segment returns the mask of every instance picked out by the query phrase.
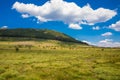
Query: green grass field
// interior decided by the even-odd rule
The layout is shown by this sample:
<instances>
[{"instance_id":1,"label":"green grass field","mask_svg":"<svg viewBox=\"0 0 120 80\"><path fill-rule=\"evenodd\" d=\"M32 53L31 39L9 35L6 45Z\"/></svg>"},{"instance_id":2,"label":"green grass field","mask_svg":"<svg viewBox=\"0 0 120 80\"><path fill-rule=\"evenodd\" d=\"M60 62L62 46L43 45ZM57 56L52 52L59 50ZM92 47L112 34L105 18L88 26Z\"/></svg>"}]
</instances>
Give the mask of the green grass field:
<instances>
[{"instance_id":1,"label":"green grass field","mask_svg":"<svg viewBox=\"0 0 120 80\"><path fill-rule=\"evenodd\" d=\"M97 48L83 45L79 45L74 43L68 43L57 41L50 40L46 41L42 40L44 41L37 42L39 41L26 41L16 42L4 41L0 42L0 80L120 80L120 48ZM20 49L16 50L16 47Z\"/></svg>"}]
</instances>

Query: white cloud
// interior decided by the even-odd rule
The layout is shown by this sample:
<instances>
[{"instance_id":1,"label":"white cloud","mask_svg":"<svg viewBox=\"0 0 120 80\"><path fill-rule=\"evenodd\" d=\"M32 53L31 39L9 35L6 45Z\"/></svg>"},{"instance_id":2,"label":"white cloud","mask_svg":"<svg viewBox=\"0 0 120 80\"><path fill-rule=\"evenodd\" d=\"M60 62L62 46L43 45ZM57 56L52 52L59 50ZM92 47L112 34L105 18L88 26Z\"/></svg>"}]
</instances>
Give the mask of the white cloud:
<instances>
[{"instance_id":1,"label":"white cloud","mask_svg":"<svg viewBox=\"0 0 120 80\"><path fill-rule=\"evenodd\" d=\"M34 16L36 18L40 21L42 22L53 21L62 21L66 24L70 25L71 24L78 24L76 25L87 24L92 25L96 23L105 22L109 20L117 14L114 10L107 9L101 8L95 9L97 10L92 9L90 5L88 4L83 7L79 7L78 5L73 2L68 2L61 0L49 0L51 1L47 1L44 5L40 6L39 6L32 4L26 4L18 2L15 2L12 7L12 9L16 9L19 12L23 14L27 14L26 13L30 15L30 16Z\"/></svg>"},{"instance_id":2,"label":"white cloud","mask_svg":"<svg viewBox=\"0 0 120 80\"><path fill-rule=\"evenodd\" d=\"M105 43L114 41L111 39L107 39L99 41L101 43Z\"/></svg>"},{"instance_id":3,"label":"white cloud","mask_svg":"<svg viewBox=\"0 0 120 80\"><path fill-rule=\"evenodd\" d=\"M91 28L94 30L99 30L101 28L98 26L94 27Z\"/></svg>"},{"instance_id":4,"label":"white cloud","mask_svg":"<svg viewBox=\"0 0 120 80\"><path fill-rule=\"evenodd\" d=\"M21 16L24 18L26 18L31 17L27 14L22 14Z\"/></svg>"},{"instance_id":5,"label":"white cloud","mask_svg":"<svg viewBox=\"0 0 120 80\"><path fill-rule=\"evenodd\" d=\"M106 40L102 40L97 43L96 46L103 47L120 47L120 42L115 42L111 39L104 39Z\"/></svg>"},{"instance_id":6,"label":"white cloud","mask_svg":"<svg viewBox=\"0 0 120 80\"><path fill-rule=\"evenodd\" d=\"M100 36L108 37L106 36L111 36L113 34L111 32L107 32L103 34Z\"/></svg>"},{"instance_id":7,"label":"white cloud","mask_svg":"<svg viewBox=\"0 0 120 80\"><path fill-rule=\"evenodd\" d=\"M92 45L92 43L88 41L84 40L81 42L89 43L87 44Z\"/></svg>"},{"instance_id":8,"label":"white cloud","mask_svg":"<svg viewBox=\"0 0 120 80\"><path fill-rule=\"evenodd\" d=\"M93 43L85 40L81 41L87 43L90 45L92 45L100 47L120 47L120 42L116 42L111 39L104 39L106 40L102 40L96 43Z\"/></svg>"},{"instance_id":9,"label":"white cloud","mask_svg":"<svg viewBox=\"0 0 120 80\"><path fill-rule=\"evenodd\" d=\"M71 24L70 23L69 28L74 29L82 29L82 27L77 24Z\"/></svg>"},{"instance_id":10,"label":"white cloud","mask_svg":"<svg viewBox=\"0 0 120 80\"><path fill-rule=\"evenodd\" d=\"M4 26L0 27L0 29L7 29L9 27L7 26Z\"/></svg>"},{"instance_id":11,"label":"white cloud","mask_svg":"<svg viewBox=\"0 0 120 80\"><path fill-rule=\"evenodd\" d=\"M120 31L120 20L118 21L114 24L112 24L108 27L116 31Z\"/></svg>"}]
</instances>

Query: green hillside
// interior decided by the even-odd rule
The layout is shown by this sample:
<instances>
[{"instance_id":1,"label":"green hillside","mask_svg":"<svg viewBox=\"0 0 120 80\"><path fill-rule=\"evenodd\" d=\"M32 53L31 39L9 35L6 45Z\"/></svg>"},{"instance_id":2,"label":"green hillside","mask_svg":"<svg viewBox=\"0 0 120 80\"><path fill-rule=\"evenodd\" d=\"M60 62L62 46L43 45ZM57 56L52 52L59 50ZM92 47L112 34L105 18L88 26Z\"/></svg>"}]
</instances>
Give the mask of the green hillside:
<instances>
[{"instance_id":1,"label":"green hillside","mask_svg":"<svg viewBox=\"0 0 120 80\"><path fill-rule=\"evenodd\" d=\"M42 29L1 29L0 32L0 40L37 40L42 39L57 40L67 42L72 42L77 43L84 44L88 45L86 43L76 40L73 38L63 33L58 32L50 30Z\"/></svg>"}]
</instances>

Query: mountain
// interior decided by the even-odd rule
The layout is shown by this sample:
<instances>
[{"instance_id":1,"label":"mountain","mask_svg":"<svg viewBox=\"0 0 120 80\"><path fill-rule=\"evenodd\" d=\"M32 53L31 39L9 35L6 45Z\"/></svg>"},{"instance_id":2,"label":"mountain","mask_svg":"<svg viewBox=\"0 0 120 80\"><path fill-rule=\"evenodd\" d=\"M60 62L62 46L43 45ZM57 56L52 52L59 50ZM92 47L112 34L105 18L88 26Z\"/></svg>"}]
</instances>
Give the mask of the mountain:
<instances>
[{"instance_id":1,"label":"mountain","mask_svg":"<svg viewBox=\"0 0 120 80\"><path fill-rule=\"evenodd\" d=\"M42 29L0 29L0 40L12 40L10 39L15 40L37 40L42 39L57 40L67 42L72 42L76 43L85 44L87 45L87 43L82 42L75 39L63 33L57 32L52 30Z\"/></svg>"}]
</instances>

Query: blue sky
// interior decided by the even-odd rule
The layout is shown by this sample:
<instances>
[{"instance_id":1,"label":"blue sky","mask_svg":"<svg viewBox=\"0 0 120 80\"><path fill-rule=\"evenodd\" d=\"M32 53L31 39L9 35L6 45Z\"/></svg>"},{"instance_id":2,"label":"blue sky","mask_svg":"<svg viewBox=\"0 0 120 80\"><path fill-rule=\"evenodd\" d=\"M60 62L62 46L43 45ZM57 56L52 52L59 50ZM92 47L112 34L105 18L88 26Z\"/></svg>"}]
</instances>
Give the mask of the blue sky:
<instances>
[{"instance_id":1,"label":"blue sky","mask_svg":"<svg viewBox=\"0 0 120 80\"><path fill-rule=\"evenodd\" d=\"M99 46L108 47L120 47L120 0L0 0L0 10L1 8L0 15L0 27L1 29L6 28L10 28L8 29L15 28L29 28L46 29L55 30L69 35L76 39L86 42L90 44Z\"/></svg>"}]
</instances>

